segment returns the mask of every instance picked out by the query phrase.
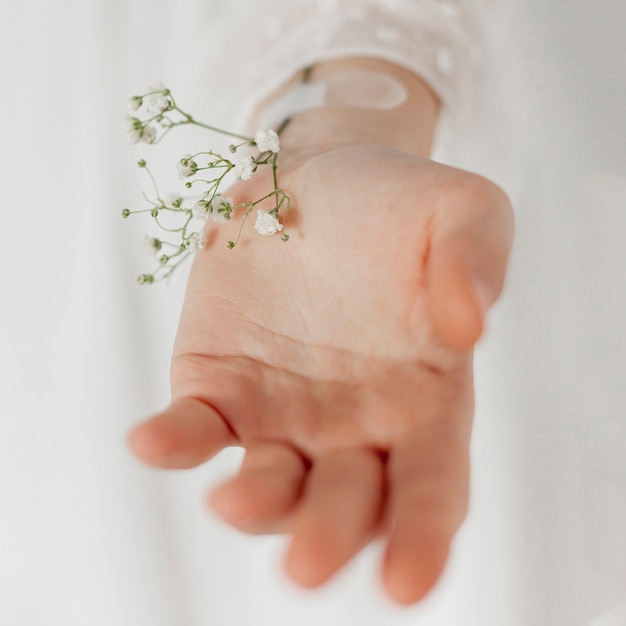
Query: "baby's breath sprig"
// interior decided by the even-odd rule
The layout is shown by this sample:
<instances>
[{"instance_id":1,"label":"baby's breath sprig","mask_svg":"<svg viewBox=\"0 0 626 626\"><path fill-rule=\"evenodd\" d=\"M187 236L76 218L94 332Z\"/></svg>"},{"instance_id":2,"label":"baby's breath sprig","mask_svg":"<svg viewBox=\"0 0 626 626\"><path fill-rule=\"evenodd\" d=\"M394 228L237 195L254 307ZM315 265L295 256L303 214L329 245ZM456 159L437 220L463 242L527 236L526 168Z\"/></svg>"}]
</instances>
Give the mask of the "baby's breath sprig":
<instances>
[{"instance_id":1,"label":"baby's breath sprig","mask_svg":"<svg viewBox=\"0 0 626 626\"><path fill-rule=\"evenodd\" d=\"M143 159L138 162L139 167L145 171L151 181L153 194L143 194L149 208L138 210L123 209L122 215L125 219L134 214L149 214L165 235L161 237L146 236L144 243L145 250L159 261L153 272L137 277L140 284L150 284L166 278L193 253L203 249L206 243L204 233L206 222L224 223L230 221L237 209L243 212L237 238L226 243L230 250L237 245L248 217L258 204L272 198L275 206L269 210L257 208L254 228L259 234L268 236L281 232L281 240L286 241L290 238L283 230L283 223L290 207L291 200L287 193L279 187L277 175L277 156L280 149L279 134L285 123L277 130L259 130L253 138L228 131L200 122L179 107L169 89L159 83L152 86L145 94L132 96L127 104L132 113L125 118L123 127L131 143L157 144L175 127L191 125L228 136L239 141L230 145L228 157L212 150L184 155L177 163L178 173L190 195L162 196L152 173ZM251 179L257 170L264 165L272 169L273 190L258 199L234 205L232 198L225 197L219 192L231 175L245 181ZM241 148L256 148L259 154L237 153Z\"/></svg>"}]
</instances>

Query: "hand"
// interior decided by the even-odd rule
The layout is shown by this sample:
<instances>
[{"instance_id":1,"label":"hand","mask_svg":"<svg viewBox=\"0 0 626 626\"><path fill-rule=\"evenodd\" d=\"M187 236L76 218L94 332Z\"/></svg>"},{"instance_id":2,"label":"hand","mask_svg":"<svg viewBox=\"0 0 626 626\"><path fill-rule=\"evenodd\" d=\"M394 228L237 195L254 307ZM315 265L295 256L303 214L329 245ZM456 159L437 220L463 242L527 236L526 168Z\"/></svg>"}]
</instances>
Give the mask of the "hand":
<instances>
[{"instance_id":1,"label":"hand","mask_svg":"<svg viewBox=\"0 0 626 626\"><path fill-rule=\"evenodd\" d=\"M227 251L225 241L235 238L239 220L209 228L207 248L195 256L171 364L172 402L167 409L136 428L129 440L139 459L163 468L189 468L206 461L226 446L239 445L247 450L239 475L212 493L210 504L222 518L245 533L287 532L291 536L284 566L292 579L306 587L322 584L376 535L387 536L382 578L390 596L401 604L419 601L435 583L445 565L451 540L467 512L469 447L473 411L472 348L482 332L486 311L501 292L513 229L511 208L505 194L483 178L384 146L360 145L323 150L279 168L280 182L296 203L285 223L289 241L259 236L248 223L238 247ZM229 193L238 202L263 196L272 185L260 172L251 181L239 184Z\"/></svg>"}]
</instances>

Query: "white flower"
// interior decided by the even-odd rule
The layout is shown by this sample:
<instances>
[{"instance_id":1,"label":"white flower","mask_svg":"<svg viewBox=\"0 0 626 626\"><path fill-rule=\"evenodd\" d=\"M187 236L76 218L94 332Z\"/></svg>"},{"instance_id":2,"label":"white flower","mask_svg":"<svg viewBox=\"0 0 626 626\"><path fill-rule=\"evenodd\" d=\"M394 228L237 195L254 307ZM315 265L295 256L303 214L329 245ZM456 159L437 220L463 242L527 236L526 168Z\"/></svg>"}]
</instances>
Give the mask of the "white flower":
<instances>
[{"instance_id":1,"label":"white flower","mask_svg":"<svg viewBox=\"0 0 626 626\"><path fill-rule=\"evenodd\" d=\"M126 116L122 122L122 128L125 132L128 140L131 143L137 143L141 139L143 132L142 122L136 117Z\"/></svg>"},{"instance_id":2,"label":"white flower","mask_svg":"<svg viewBox=\"0 0 626 626\"><path fill-rule=\"evenodd\" d=\"M261 209L257 209L257 216L254 227L260 235L272 235L279 231L281 231L283 227L279 222L277 217L273 213L267 212Z\"/></svg>"},{"instance_id":3,"label":"white flower","mask_svg":"<svg viewBox=\"0 0 626 626\"><path fill-rule=\"evenodd\" d=\"M129 99L127 105L130 111L136 111L140 108L142 104L142 100L141 96L134 96Z\"/></svg>"},{"instance_id":4,"label":"white flower","mask_svg":"<svg viewBox=\"0 0 626 626\"><path fill-rule=\"evenodd\" d=\"M198 166L190 153L181 158L177 165L178 172L181 179L187 178L193 176L197 172Z\"/></svg>"},{"instance_id":5,"label":"white flower","mask_svg":"<svg viewBox=\"0 0 626 626\"><path fill-rule=\"evenodd\" d=\"M256 168L256 164L254 160L251 156L246 156L238 159L235 163L235 170L239 176L241 180L249 180L252 176Z\"/></svg>"},{"instance_id":6,"label":"white flower","mask_svg":"<svg viewBox=\"0 0 626 626\"><path fill-rule=\"evenodd\" d=\"M144 248L145 252L152 256L156 255L160 251L162 247L162 242L158 239L150 236L146 236L144 240Z\"/></svg>"},{"instance_id":7,"label":"white flower","mask_svg":"<svg viewBox=\"0 0 626 626\"><path fill-rule=\"evenodd\" d=\"M154 143L157 137L157 131L153 126L147 125L143 129L140 138L142 142L150 144Z\"/></svg>"},{"instance_id":8,"label":"white flower","mask_svg":"<svg viewBox=\"0 0 626 626\"><path fill-rule=\"evenodd\" d=\"M204 200L200 200L194 203L192 207L192 213L195 218L205 221L209 219L217 223L224 223L230 220L233 207L233 202L232 198L225 198L220 195L215 195L211 201Z\"/></svg>"},{"instance_id":9,"label":"white flower","mask_svg":"<svg viewBox=\"0 0 626 626\"><path fill-rule=\"evenodd\" d=\"M206 243L205 235L197 232L193 232L188 238L191 251L197 252L203 249Z\"/></svg>"},{"instance_id":10,"label":"white flower","mask_svg":"<svg viewBox=\"0 0 626 626\"><path fill-rule=\"evenodd\" d=\"M137 129L137 128L141 129L143 123L138 118L131 116L125 116L122 121L121 125L122 129L128 131L128 130Z\"/></svg>"},{"instance_id":11,"label":"white flower","mask_svg":"<svg viewBox=\"0 0 626 626\"><path fill-rule=\"evenodd\" d=\"M148 92L152 93L155 92L164 92L168 91L167 87L160 81L155 81L148 86Z\"/></svg>"},{"instance_id":12,"label":"white flower","mask_svg":"<svg viewBox=\"0 0 626 626\"><path fill-rule=\"evenodd\" d=\"M132 129L127 131L126 135L129 142L129 143L134 144L138 142L141 138L142 134L142 130L140 129Z\"/></svg>"},{"instance_id":13,"label":"white flower","mask_svg":"<svg viewBox=\"0 0 626 626\"><path fill-rule=\"evenodd\" d=\"M165 112L170 110L173 108L173 104L170 98L162 92L150 94L144 97L143 102L145 106L147 114L151 117L161 115Z\"/></svg>"},{"instance_id":14,"label":"white flower","mask_svg":"<svg viewBox=\"0 0 626 626\"><path fill-rule=\"evenodd\" d=\"M275 153L279 153L280 145L279 138L276 132L270 129L266 131L260 130L255 134L255 142L258 148L262 152L269 151Z\"/></svg>"},{"instance_id":15,"label":"white flower","mask_svg":"<svg viewBox=\"0 0 626 626\"><path fill-rule=\"evenodd\" d=\"M220 195L216 195L212 200L210 206L210 217L212 221L219 223L224 223L230 220L233 207L233 198L225 198Z\"/></svg>"},{"instance_id":16,"label":"white flower","mask_svg":"<svg viewBox=\"0 0 626 626\"><path fill-rule=\"evenodd\" d=\"M205 221L209 218L211 212L209 203L204 200L200 200L193 203L191 210L194 218Z\"/></svg>"}]
</instances>

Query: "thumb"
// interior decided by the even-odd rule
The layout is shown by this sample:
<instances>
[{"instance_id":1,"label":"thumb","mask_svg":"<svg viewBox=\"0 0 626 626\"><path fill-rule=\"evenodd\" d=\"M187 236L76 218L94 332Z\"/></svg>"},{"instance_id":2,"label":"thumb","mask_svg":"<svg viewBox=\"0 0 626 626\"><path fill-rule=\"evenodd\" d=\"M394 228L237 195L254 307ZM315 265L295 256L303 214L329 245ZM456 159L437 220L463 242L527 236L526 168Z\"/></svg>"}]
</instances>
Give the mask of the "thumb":
<instances>
[{"instance_id":1,"label":"thumb","mask_svg":"<svg viewBox=\"0 0 626 626\"><path fill-rule=\"evenodd\" d=\"M434 220L426 272L427 292L427 310L434 330L446 344L455 349L470 350L482 334L488 309L495 303L503 288L509 255L512 245L514 229L513 212L508 197L500 188L485 179L477 177L475 182L449 197L437 210Z\"/></svg>"},{"instance_id":2,"label":"thumb","mask_svg":"<svg viewBox=\"0 0 626 626\"><path fill-rule=\"evenodd\" d=\"M176 399L163 411L135 427L129 435L128 442L131 449L140 460L152 466L169 469L192 468L206 461L224 448L237 443L236 438L221 414L205 401L190 397L181 397Z\"/></svg>"}]
</instances>

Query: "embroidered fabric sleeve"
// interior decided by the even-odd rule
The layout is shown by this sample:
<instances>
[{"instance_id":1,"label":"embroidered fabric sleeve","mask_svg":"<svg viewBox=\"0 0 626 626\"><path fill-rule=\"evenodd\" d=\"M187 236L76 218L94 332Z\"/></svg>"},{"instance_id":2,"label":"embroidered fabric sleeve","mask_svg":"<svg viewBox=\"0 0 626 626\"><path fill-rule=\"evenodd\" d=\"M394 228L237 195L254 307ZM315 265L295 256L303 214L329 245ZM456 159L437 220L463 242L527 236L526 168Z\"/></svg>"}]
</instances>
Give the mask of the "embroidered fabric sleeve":
<instances>
[{"instance_id":1,"label":"embroidered fabric sleeve","mask_svg":"<svg viewBox=\"0 0 626 626\"><path fill-rule=\"evenodd\" d=\"M238 29L236 50L229 49L229 66L242 69L239 78L240 85L246 85L246 95L242 100L237 120L241 125L258 102L304 67L325 59L363 56L379 58L407 68L423 78L439 96L446 108L454 108L463 100L473 73L480 65L482 55L482 13L491 0L276 0L266 0L241 6L243 17L242 29ZM231 6L235 10L242 0L236 0Z\"/></svg>"}]
</instances>

